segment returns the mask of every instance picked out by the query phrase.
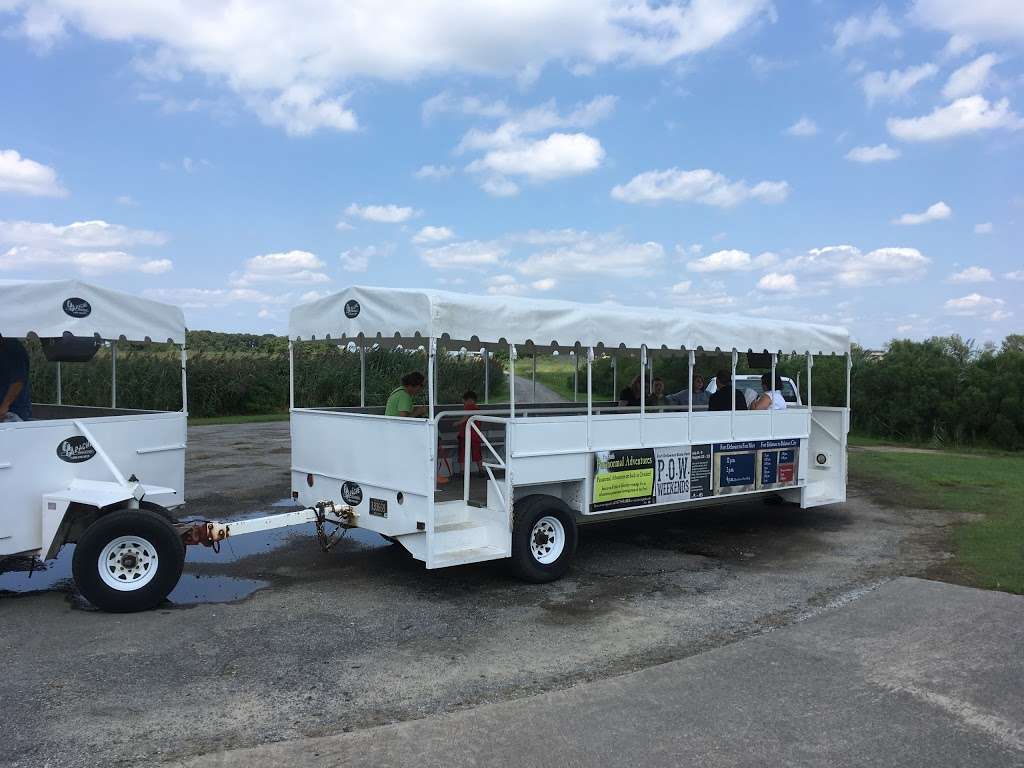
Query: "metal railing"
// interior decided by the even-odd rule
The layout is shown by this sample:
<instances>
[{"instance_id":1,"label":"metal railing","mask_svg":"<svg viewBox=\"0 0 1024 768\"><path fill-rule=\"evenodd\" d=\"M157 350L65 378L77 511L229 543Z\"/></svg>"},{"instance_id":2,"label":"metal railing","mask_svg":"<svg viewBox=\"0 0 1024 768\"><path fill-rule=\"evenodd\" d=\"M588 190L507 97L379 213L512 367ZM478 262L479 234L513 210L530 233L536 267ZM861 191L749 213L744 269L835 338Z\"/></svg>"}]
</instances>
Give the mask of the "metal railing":
<instances>
[{"instance_id":1,"label":"metal railing","mask_svg":"<svg viewBox=\"0 0 1024 768\"><path fill-rule=\"evenodd\" d=\"M481 460L480 464L488 476L488 488L493 485L502 507L510 517L511 513L511 488L512 476L507 463L510 441L509 430L511 426L508 418L474 415L468 418L466 423L463 462L464 488L463 502L469 507L470 495L470 474L469 469L471 462L473 434L477 435L492 457L492 461ZM505 456L501 456L478 425L482 422L503 425L505 430L504 441ZM504 470L504 492L493 471L498 469Z\"/></svg>"}]
</instances>

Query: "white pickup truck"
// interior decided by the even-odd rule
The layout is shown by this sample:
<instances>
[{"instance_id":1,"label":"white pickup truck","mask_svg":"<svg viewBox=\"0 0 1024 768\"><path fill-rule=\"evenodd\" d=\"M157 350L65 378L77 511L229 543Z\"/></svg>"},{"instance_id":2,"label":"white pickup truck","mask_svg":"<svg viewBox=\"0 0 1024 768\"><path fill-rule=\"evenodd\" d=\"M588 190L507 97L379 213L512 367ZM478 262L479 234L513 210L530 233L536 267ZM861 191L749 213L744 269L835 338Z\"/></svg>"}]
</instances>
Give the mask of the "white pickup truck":
<instances>
[{"instance_id":1,"label":"white pickup truck","mask_svg":"<svg viewBox=\"0 0 1024 768\"><path fill-rule=\"evenodd\" d=\"M744 393L748 406L759 395L764 391L760 374L737 374L735 378L737 390ZM779 377L782 383L782 395L786 402L793 405L802 405L798 387L794 381L787 377ZM717 391L717 382L713 376L706 385L705 390L709 395ZM749 393L754 392L752 397Z\"/></svg>"}]
</instances>

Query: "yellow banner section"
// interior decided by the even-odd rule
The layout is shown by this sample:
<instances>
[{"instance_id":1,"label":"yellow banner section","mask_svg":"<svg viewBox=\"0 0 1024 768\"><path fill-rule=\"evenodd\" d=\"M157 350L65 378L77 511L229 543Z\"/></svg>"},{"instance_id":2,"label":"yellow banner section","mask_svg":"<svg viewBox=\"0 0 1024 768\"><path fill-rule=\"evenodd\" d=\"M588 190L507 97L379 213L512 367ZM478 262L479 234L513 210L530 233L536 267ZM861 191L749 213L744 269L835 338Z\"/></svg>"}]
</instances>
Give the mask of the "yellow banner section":
<instances>
[{"instance_id":1,"label":"yellow banner section","mask_svg":"<svg viewBox=\"0 0 1024 768\"><path fill-rule=\"evenodd\" d=\"M596 474L594 480L594 494L593 503L613 502L621 500L645 497L651 496L653 491L654 473L653 468L609 472Z\"/></svg>"}]
</instances>

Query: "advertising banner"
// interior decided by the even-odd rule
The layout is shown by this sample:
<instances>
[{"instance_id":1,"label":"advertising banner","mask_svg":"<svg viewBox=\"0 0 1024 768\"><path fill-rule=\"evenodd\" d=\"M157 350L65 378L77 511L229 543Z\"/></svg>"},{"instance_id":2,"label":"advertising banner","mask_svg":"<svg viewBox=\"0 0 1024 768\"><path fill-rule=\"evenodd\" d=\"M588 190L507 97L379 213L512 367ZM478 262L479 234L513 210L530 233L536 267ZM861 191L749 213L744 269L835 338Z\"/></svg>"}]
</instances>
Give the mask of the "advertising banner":
<instances>
[{"instance_id":1,"label":"advertising banner","mask_svg":"<svg viewBox=\"0 0 1024 768\"><path fill-rule=\"evenodd\" d=\"M799 439L776 440L678 446L660 448L605 451L595 453L594 476L591 511L596 512L660 504L667 504L738 493L795 486L798 482L798 463Z\"/></svg>"}]
</instances>

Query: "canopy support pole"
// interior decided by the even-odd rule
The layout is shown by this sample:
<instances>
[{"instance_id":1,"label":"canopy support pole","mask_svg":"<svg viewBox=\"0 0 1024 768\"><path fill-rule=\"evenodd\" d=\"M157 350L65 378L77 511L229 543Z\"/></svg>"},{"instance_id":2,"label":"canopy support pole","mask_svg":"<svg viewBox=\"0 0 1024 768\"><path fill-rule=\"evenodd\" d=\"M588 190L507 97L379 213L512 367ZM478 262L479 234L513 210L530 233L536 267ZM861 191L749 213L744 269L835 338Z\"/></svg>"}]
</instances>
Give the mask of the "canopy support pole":
<instances>
[{"instance_id":1,"label":"canopy support pole","mask_svg":"<svg viewBox=\"0 0 1024 768\"><path fill-rule=\"evenodd\" d=\"M641 358L640 362L641 366L640 377L641 390L640 395L640 444L642 448L645 444L645 416L646 410L645 406L646 400L646 381L645 370L647 363L647 349L646 345L641 345Z\"/></svg>"},{"instance_id":2,"label":"canopy support pole","mask_svg":"<svg viewBox=\"0 0 1024 768\"><path fill-rule=\"evenodd\" d=\"M515 417L515 369L516 349L514 343L509 345L509 395L510 415L511 419Z\"/></svg>"},{"instance_id":3,"label":"canopy support pole","mask_svg":"<svg viewBox=\"0 0 1024 768\"><path fill-rule=\"evenodd\" d=\"M591 421L593 406L593 390L592 368L594 357L594 351L593 347L587 347L587 441L588 451L591 447Z\"/></svg>"},{"instance_id":4,"label":"canopy support pole","mask_svg":"<svg viewBox=\"0 0 1024 768\"><path fill-rule=\"evenodd\" d=\"M617 355L613 353L611 363L613 375L612 398L614 402L618 399L617 376L618 370Z\"/></svg>"},{"instance_id":5,"label":"canopy support pole","mask_svg":"<svg viewBox=\"0 0 1024 768\"><path fill-rule=\"evenodd\" d=\"M687 431L688 442L692 443L692 426L693 404L694 371L695 359L695 352L692 350L688 350L688 408Z\"/></svg>"},{"instance_id":6,"label":"canopy support pole","mask_svg":"<svg viewBox=\"0 0 1024 768\"><path fill-rule=\"evenodd\" d=\"M366 369L365 344L361 341L359 349L360 371L360 408L366 408Z\"/></svg>"},{"instance_id":7,"label":"canopy support pole","mask_svg":"<svg viewBox=\"0 0 1024 768\"><path fill-rule=\"evenodd\" d=\"M61 363L58 359L56 363L56 400L58 405L62 405L62 380Z\"/></svg>"},{"instance_id":8,"label":"canopy support pole","mask_svg":"<svg viewBox=\"0 0 1024 768\"><path fill-rule=\"evenodd\" d=\"M489 351L486 347L481 349L481 354L483 358L484 368L484 403L489 404Z\"/></svg>"},{"instance_id":9,"label":"canopy support pole","mask_svg":"<svg viewBox=\"0 0 1024 768\"><path fill-rule=\"evenodd\" d=\"M736 397L737 392L736 383L736 373L738 358L738 352L734 347L731 353L731 433L731 438L735 441L735 427Z\"/></svg>"},{"instance_id":10,"label":"canopy support pole","mask_svg":"<svg viewBox=\"0 0 1024 768\"><path fill-rule=\"evenodd\" d=\"M812 410L812 378L813 356L809 351L807 354L807 406L808 410Z\"/></svg>"},{"instance_id":11,"label":"canopy support pole","mask_svg":"<svg viewBox=\"0 0 1024 768\"><path fill-rule=\"evenodd\" d=\"M436 385L436 338L430 337L428 343L428 420L433 423L435 413Z\"/></svg>"},{"instance_id":12,"label":"canopy support pole","mask_svg":"<svg viewBox=\"0 0 1024 768\"><path fill-rule=\"evenodd\" d=\"M777 353L773 352L771 355L771 374L770 385L774 391L777 387L776 373L777 363ZM770 434L773 439L775 435L774 425L775 421L774 408L771 404L769 408L770 416Z\"/></svg>"},{"instance_id":13,"label":"canopy support pole","mask_svg":"<svg viewBox=\"0 0 1024 768\"><path fill-rule=\"evenodd\" d=\"M111 408L116 409L117 396L116 387L117 354L116 338L111 341L112 380L111 403Z\"/></svg>"},{"instance_id":14,"label":"canopy support pole","mask_svg":"<svg viewBox=\"0 0 1024 768\"><path fill-rule=\"evenodd\" d=\"M289 339L288 346L289 376L289 410L293 410L295 405L294 396L294 342Z\"/></svg>"},{"instance_id":15,"label":"canopy support pole","mask_svg":"<svg viewBox=\"0 0 1024 768\"><path fill-rule=\"evenodd\" d=\"M187 353L185 344L182 344L180 348L181 378L182 404L182 412L187 415L188 408L187 391Z\"/></svg>"},{"instance_id":16,"label":"canopy support pole","mask_svg":"<svg viewBox=\"0 0 1024 768\"><path fill-rule=\"evenodd\" d=\"M850 351L847 351L846 356L846 408L849 412L851 408L852 392L852 355Z\"/></svg>"}]
</instances>

